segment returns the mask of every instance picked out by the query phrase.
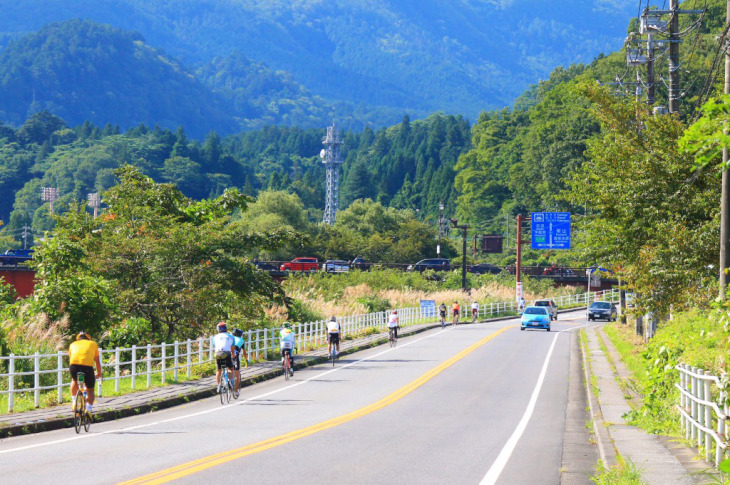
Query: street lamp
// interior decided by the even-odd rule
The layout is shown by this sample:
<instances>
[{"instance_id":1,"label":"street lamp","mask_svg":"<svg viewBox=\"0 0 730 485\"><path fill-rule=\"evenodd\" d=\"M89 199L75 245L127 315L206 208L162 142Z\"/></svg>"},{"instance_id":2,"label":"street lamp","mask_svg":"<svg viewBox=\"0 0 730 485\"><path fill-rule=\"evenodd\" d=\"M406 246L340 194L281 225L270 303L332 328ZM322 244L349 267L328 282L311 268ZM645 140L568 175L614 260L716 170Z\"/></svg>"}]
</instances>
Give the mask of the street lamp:
<instances>
[{"instance_id":1,"label":"street lamp","mask_svg":"<svg viewBox=\"0 0 730 485\"><path fill-rule=\"evenodd\" d=\"M450 219L453 228L462 230L462 237L463 241L462 250L462 290L467 292L466 265L466 249L467 231L469 227L469 224L458 225L458 219Z\"/></svg>"},{"instance_id":2,"label":"street lamp","mask_svg":"<svg viewBox=\"0 0 730 485\"><path fill-rule=\"evenodd\" d=\"M441 236L443 224L443 216L444 204L440 200L439 205L438 228L438 233L437 238L438 236L437 247L437 257L440 258L441 256Z\"/></svg>"}]
</instances>

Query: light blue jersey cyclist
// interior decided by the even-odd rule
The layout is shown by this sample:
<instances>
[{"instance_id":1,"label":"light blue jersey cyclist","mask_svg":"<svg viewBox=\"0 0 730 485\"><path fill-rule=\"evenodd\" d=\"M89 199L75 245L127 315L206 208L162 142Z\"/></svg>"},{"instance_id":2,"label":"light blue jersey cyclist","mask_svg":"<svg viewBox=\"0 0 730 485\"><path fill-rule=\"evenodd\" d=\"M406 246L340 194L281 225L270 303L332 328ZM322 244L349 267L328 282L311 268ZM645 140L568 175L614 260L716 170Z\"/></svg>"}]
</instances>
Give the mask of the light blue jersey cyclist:
<instances>
[{"instance_id":1,"label":"light blue jersey cyclist","mask_svg":"<svg viewBox=\"0 0 730 485\"><path fill-rule=\"evenodd\" d=\"M296 346L296 338L295 333L291 330L291 325L287 321L280 332L280 345L282 361L283 362L284 355L288 353L290 360L291 368L291 372L293 376L294 362L293 350Z\"/></svg>"}]
</instances>

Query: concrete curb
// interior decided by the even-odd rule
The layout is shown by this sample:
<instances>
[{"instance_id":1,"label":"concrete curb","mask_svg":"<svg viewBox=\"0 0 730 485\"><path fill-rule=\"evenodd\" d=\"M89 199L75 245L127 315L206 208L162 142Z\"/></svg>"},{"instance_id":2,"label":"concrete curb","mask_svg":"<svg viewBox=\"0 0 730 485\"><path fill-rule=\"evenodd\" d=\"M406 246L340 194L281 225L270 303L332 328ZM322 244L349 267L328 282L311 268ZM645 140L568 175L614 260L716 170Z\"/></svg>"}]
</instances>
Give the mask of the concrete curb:
<instances>
[{"instance_id":1,"label":"concrete curb","mask_svg":"<svg viewBox=\"0 0 730 485\"><path fill-rule=\"evenodd\" d=\"M139 405L122 407L117 409L96 410L94 416L95 422L104 422L138 415L184 404L216 395L214 381L209 385L204 381L215 379L209 376L204 378L185 382L184 385L192 387L198 385L206 388L186 392L175 397L153 398ZM73 427L73 420L72 416L66 416L18 424L0 425L0 439L15 436ZM369 337L361 337L352 341L344 340L341 345L349 342L354 344L341 350L340 355L347 355L384 344L388 342L388 337L386 333L381 333L375 338ZM307 354L299 355L294 369L296 370L327 362L326 349L319 348ZM249 377L241 379L241 387L247 387L260 382L281 376L281 371L277 365L270 369ZM440 322L401 328L401 336L413 335L440 327ZM516 318L513 315L482 320L477 323L485 323ZM45 408L50 412L67 411L65 404L51 408ZM130 393L130 397L136 393Z\"/></svg>"}]
</instances>

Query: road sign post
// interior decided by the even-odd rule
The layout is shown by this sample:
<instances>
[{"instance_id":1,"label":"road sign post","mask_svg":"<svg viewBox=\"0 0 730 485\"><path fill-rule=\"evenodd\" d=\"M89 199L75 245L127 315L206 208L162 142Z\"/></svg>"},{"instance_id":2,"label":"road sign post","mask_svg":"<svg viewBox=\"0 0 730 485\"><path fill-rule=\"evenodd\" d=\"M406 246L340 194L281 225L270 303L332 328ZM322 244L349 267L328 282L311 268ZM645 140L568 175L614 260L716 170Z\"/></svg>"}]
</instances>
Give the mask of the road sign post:
<instances>
[{"instance_id":1,"label":"road sign post","mask_svg":"<svg viewBox=\"0 0 730 485\"><path fill-rule=\"evenodd\" d=\"M571 226L571 216L569 212L533 212L531 217L532 225L532 249L570 249L571 237L570 238Z\"/></svg>"}]
</instances>

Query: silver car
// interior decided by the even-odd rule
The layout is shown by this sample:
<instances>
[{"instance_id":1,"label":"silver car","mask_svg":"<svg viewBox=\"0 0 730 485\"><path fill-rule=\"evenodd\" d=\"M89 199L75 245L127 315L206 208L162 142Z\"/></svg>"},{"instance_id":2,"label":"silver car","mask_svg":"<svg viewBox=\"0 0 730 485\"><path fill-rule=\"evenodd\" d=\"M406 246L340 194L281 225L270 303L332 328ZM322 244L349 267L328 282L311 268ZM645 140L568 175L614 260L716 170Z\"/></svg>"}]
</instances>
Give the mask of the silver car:
<instances>
[{"instance_id":1,"label":"silver car","mask_svg":"<svg viewBox=\"0 0 730 485\"><path fill-rule=\"evenodd\" d=\"M551 317L551 320L557 320L558 316L558 309L556 305L553 300L545 299L535 300L532 306L547 307Z\"/></svg>"}]
</instances>

